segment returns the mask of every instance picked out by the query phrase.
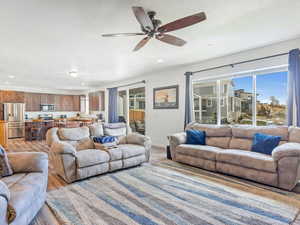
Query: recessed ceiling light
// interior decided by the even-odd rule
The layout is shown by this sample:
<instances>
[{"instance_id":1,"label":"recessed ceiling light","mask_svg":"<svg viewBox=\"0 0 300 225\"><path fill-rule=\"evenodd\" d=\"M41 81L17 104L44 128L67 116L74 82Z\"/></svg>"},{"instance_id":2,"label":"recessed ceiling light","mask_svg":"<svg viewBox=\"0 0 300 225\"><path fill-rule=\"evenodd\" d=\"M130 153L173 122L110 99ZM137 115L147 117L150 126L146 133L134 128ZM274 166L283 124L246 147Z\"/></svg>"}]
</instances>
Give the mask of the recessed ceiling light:
<instances>
[{"instance_id":1,"label":"recessed ceiling light","mask_svg":"<svg viewBox=\"0 0 300 225\"><path fill-rule=\"evenodd\" d=\"M16 77L14 75L10 75L8 76L10 79L14 79Z\"/></svg>"},{"instance_id":2,"label":"recessed ceiling light","mask_svg":"<svg viewBox=\"0 0 300 225\"><path fill-rule=\"evenodd\" d=\"M78 75L77 71L70 71L69 74L70 76L75 78L75 77L79 76Z\"/></svg>"},{"instance_id":3,"label":"recessed ceiling light","mask_svg":"<svg viewBox=\"0 0 300 225\"><path fill-rule=\"evenodd\" d=\"M82 81L81 86L85 86L85 83L83 82Z\"/></svg>"},{"instance_id":4,"label":"recessed ceiling light","mask_svg":"<svg viewBox=\"0 0 300 225\"><path fill-rule=\"evenodd\" d=\"M157 62L159 63L163 63L165 61L162 59L158 59Z\"/></svg>"},{"instance_id":5,"label":"recessed ceiling light","mask_svg":"<svg viewBox=\"0 0 300 225\"><path fill-rule=\"evenodd\" d=\"M10 83L7 81L5 81L4 84L8 85Z\"/></svg>"}]
</instances>

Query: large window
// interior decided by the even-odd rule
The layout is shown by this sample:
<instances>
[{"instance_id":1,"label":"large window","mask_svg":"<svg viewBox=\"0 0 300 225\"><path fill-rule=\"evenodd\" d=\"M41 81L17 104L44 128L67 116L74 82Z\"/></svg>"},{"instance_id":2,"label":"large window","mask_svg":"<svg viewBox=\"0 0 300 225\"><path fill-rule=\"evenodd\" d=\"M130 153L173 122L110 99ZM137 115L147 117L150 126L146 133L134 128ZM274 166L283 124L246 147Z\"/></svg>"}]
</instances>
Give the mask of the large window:
<instances>
[{"instance_id":1,"label":"large window","mask_svg":"<svg viewBox=\"0 0 300 225\"><path fill-rule=\"evenodd\" d=\"M250 124L259 126L262 125L284 125L286 121L287 84L287 72L262 73L258 73L214 81L203 82L198 81L193 83L194 109L194 115L195 121L205 124Z\"/></svg>"},{"instance_id":2,"label":"large window","mask_svg":"<svg viewBox=\"0 0 300 225\"><path fill-rule=\"evenodd\" d=\"M284 125L286 122L286 112L287 106L286 108L287 98L287 72L277 72L279 73L265 74L261 75L257 75L256 80L257 99L256 103L257 113L257 125Z\"/></svg>"},{"instance_id":3,"label":"large window","mask_svg":"<svg viewBox=\"0 0 300 225\"><path fill-rule=\"evenodd\" d=\"M209 82L205 83L194 83L193 87L194 103L194 110L195 120L200 123L209 124L217 124L217 92L216 87L217 89L217 83L215 82Z\"/></svg>"},{"instance_id":4,"label":"large window","mask_svg":"<svg viewBox=\"0 0 300 225\"><path fill-rule=\"evenodd\" d=\"M252 107L253 89L253 85L252 76L246 76L242 77L222 80L220 81L221 87L221 117L221 124L252 124L253 121L252 116Z\"/></svg>"}]
</instances>

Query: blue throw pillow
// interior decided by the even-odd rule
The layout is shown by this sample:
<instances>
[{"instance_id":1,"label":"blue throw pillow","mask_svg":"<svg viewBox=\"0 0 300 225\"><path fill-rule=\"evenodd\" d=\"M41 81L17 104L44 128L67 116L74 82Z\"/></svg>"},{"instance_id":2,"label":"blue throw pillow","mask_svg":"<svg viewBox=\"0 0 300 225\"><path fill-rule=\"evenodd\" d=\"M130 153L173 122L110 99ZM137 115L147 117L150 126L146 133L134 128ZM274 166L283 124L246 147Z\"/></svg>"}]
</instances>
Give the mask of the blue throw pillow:
<instances>
[{"instance_id":1,"label":"blue throw pillow","mask_svg":"<svg viewBox=\"0 0 300 225\"><path fill-rule=\"evenodd\" d=\"M115 142L116 138L113 136L101 136L97 137L94 137L93 140L94 142L103 144L108 143L110 143Z\"/></svg>"},{"instance_id":2,"label":"blue throw pillow","mask_svg":"<svg viewBox=\"0 0 300 225\"><path fill-rule=\"evenodd\" d=\"M187 137L186 144L199 145L203 145L207 144L205 142L206 135L205 131L195 130L188 130L186 131Z\"/></svg>"},{"instance_id":3,"label":"blue throw pillow","mask_svg":"<svg viewBox=\"0 0 300 225\"><path fill-rule=\"evenodd\" d=\"M268 135L260 133L255 133L253 137L253 141L251 150L254 152L262 153L264 154L271 155L275 147L277 147L281 139L281 137L280 136L276 136Z\"/></svg>"}]
</instances>

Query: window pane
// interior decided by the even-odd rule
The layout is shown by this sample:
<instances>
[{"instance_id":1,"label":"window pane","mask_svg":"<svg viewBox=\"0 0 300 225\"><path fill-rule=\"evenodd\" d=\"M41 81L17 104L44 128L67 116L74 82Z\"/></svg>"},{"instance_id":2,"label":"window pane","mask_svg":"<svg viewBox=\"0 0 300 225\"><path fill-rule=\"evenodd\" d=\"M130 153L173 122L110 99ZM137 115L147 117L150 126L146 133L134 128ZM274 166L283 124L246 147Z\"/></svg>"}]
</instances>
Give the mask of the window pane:
<instances>
[{"instance_id":1,"label":"window pane","mask_svg":"<svg viewBox=\"0 0 300 225\"><path fill-rule=\"evenodd\" d=\"M287 72L276 72L278 73L265 74L261 75L257 75L256 81L257 97L257 126L266 125L283 125L286 123L287 95Z\"/></svg>"},{"instance_id":2,"label":"window pane","mask_svg":"<svg viewBox=\"0 0 300 225\"><path fill-rule=\"evenodd\" d=\"M205 83L195 83L193 84L194 104L194 113L195 121L205 124L217 124L217 103L216 82L209 82Z\"/></svg>"},{"instance_id":3,"label":"window pane","mask_svg":"<svg viewBox=\"0 0 300 225\"><path fill-rule=\"evenodd\" d=\"M252 124L252 98L253 96L252 79L251 75L246 77L236 78L223 80L220 82L221 88L220 102L221 116L221 124Z\"/></svg>"}]
</instances>

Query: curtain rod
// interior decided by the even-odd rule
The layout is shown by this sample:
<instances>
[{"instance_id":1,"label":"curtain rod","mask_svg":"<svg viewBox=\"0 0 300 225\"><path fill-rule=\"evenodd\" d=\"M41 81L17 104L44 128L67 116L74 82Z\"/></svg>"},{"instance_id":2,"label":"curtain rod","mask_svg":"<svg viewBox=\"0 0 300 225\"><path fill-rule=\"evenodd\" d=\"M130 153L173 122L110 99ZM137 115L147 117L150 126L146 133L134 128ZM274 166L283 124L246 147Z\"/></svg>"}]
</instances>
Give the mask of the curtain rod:
<instances>
[{"instance_id":1,"label":"curtain rod","mask_svg":"<svg viewBox=\"0 0 300 225\"><path fill-rule=\"evenodd\" d=\"M222 68L227 67L233 67L237 65L247 63L261 60L265 59L274 58L272 57L277 57L285 55L287 55L290 53L283 53L279 54L263 57L249 60L237 62L236 63L228 64L220 66L214 67L209 68L200 70L198 71L190 72L192 75L196 73L199 73L213 70Z\"/></svg>"},{"instance_id":2,"label":"curtain rod","mask_svg":"<svg viewBox=\"0 0 300 225\"><path fill-rule=\"evenodd\" d=\"M141 81L132 83L124 85L113 87L115 88L119 88L131 86L137 84L144 83L145 85L146 81L144 80Z\"/></svg>"}]
</instances>

